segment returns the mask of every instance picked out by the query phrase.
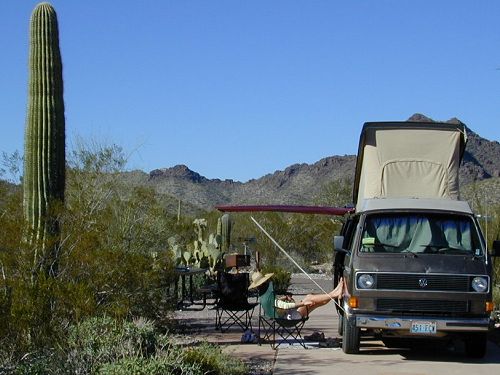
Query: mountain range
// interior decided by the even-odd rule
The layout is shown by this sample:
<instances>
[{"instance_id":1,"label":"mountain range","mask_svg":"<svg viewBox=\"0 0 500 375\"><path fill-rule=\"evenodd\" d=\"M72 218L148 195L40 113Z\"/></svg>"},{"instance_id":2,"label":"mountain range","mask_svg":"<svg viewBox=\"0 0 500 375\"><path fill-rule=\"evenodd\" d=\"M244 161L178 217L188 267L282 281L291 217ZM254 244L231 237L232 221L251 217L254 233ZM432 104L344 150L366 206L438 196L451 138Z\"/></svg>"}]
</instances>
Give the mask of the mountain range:
<instances>
[{"instance_id":1,"label":"mountain range","mask_svg":"<svg viewBox=\"0 0 500 375\"><path fill-rule=\"evenodd\" d=\"M134 184L143 184L151 186L160 194L172 197L185 203L186 207L190 207L189 211L199 209L204 211L213 209L215 205L226 204L314 204L317 198L329 183L338 180L353 180L356 158L355 154L342 156L328 156L312 164L295 164L284 169L244 183L231 180L209 179L183 165L177 165L173 167L152 170L149 174L137 171L127 173L128 179L132 178ZM484 139L466 126L468 140L460 170L460 179L461 187L465 192L467 186L476 181L495 181L496 187L500 173L500 142ZM409 121L433 121L426 116L419 114L409 117ZM498 193L488 198L494 202L498 202ZM461 122L454 118L447 121L452 123ZM489 184L483 183L483 187Z\"/></svg>"}]
</instances>

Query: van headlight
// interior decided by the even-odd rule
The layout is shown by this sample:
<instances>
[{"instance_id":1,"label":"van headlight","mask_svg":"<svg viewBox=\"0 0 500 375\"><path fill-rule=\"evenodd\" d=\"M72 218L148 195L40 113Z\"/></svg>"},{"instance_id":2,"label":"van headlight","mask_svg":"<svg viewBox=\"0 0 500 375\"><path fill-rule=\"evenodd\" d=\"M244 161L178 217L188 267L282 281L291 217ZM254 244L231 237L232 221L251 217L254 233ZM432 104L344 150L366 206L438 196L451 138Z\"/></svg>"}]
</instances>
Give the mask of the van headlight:
<instances>
[{"instance_id":1,"label":"van headlight","mask_svg":"<svg viewBox=\"0 0 500 375\"><path fill-rule=\"evenodd\" d=\"M357 278L357 285L359 289L370 289L374 288L375 284L375 280L374 277L370 274L359 274Z\"/></svg>"},{"instance_id":2,"label":"van headlight","mask_svg":"<svg viewBox=\"0 0 500 375\"><path fill-rule=\"evenodd\" d=\"M474 291L479 292L483 292L487 291L488 287L488 280L484 277L477 276L472 279L471 285Z\"/></svg>"}]
</instances>

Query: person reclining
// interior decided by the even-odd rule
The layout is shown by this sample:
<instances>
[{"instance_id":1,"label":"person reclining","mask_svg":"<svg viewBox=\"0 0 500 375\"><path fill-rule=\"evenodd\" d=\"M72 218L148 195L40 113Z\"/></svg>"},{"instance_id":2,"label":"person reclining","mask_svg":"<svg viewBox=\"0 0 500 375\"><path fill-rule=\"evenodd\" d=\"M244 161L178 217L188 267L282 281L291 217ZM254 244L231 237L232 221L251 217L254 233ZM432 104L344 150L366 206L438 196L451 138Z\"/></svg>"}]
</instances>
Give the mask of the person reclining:
<instances>
[{"instance_id":1,"label":"person reclining","mask_svg":"<svg viewBox=\"0 0 500 375\"><path fill-rule=\"evenodd\" d=\"M282 297L275 299L274 306L279 317L291 320L298 320L307 317L314 309L327 304L331 301L340 298L344 293L344 283L343 279L340 279L339 283L331 292L322 294L309 294L305 296L303 300L299 302L295 302L289 293ZM265 300L269 297L268 293L274 293L274 289L269 287L271 282L270 280L274 274L270 273L263 275L261 272L257 271L252 273L252 282L248 289L257 289L261 300Z\"/></svg>"}]
</instances>

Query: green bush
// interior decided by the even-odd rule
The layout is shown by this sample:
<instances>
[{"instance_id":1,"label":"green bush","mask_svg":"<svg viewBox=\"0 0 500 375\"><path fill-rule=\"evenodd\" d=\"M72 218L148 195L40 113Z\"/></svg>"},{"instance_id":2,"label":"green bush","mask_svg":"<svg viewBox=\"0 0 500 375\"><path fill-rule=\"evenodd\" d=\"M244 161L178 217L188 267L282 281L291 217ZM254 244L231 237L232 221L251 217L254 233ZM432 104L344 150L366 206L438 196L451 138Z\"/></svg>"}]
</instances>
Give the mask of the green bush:
<instances>
[{"instance_id":1,"label":"green bush","mask_svg":"<svg viewBox=\"0 0 500 375\"><path fill-rule=\"evenodd\" d=\"M0 227L3 231L0 237L0 373L27 374L47 374L134 373L135 368L146 368L135 373L171 373L175 374L236 373L243 365L220 352L216 347L206 347L206 352L199 353L197 348L187 351L174 345L155 331L152 321L158 326L168 326L168 318L173 305L166 291L174 278L174 269L170 253L167 248L167 239L178 231L184 234L189 226L165 211L163 197L148 187L139 187L126 182L121 171L123 165L119 147L104 148L91 151L79 150L68 160L66 206L60 212L62 238L56 254L59 273L50 276L38 271L34 262L36 250L24 241L25 236L21 190L15 185L0 182ZM137 319L130 322L135 317L144 317L150 320ZM235 368L224 368L228 364Z\"/></svg>"},{"instance_id":2,"label":"green bush","mask_svg":"<svg viewBox=\"0 0 500 375\"><path fill-rule=\"evenodd\" d=\"M103 364L96 373L102 375L163 375L167 374L178 375L184 374L195 375L207 374L201 370L201 366L197 364L187 364L182 361L182 355L176 356L170 355L170 356L150 358L135 357L131 358L126 358L113 363Z\"/></svg>"},{"instance_id":3,"label":"green bush","mask_svg":"<svg viewBox=\"0 0 500 375\"><path fill-rule=\"evenodd\" d=\"M156 340L157 336L152 322L142 319L135 320L132 322L125 321L121 322L106 316L102 317L94 317L74 326L70 327L66 344L68 352L68 359L69 367L75 370L92 373L104 363L111 363L119 359L123 359L131 357L136 357L147 358L153 356L156 350Z\"/></svg>"},{"instance_id":4,"label":"green bush","mask_svg":"<svg viewBox=\"0 0 500 375\"><path fill-rule=\"evenodd\" d=\"M259 251L262 265L278 265L289 271L296 270L294 264L288 259L283 254L275 245L255 224L249 217L254 217L258 222L277 242L290 255L305 269L313 262L323 263L332 261L332 249L331 242L332 236L340 230L340 224L331 220L327 215L310 215L267 212L265 213L242 213L234 216L235 223L232 237L236 238L234 244L238 249L243 250L243 243L245 239L252 252Z\"/></svg>"},{"instance_id":5,"label":"green bush","mask_svg":"<svg viewBox=\"0 0 500 375\"><path fill-rule=\"evenodd\" d=\"M184 355L184 363L195 365L200 365L202 370L201 374L224 375L240 375L248 373L248 369L246 365L239 360L232 357L222 352L219 346L204 343L199 346L187 349Z\"/></svg>"},{"instance_id":6,"label":"green bush","mask_svg":"<svg viewBox=\"0 0 500 375\"><path fill-rule=\"evenodd\" d=\"M70 372L90 374L94 373L110 375L140 374L191 374L195 375L212 374L246 374L246 368L242 362L223 353L218 346L203 343L198 347L184 349L171 343L167 335L159 335L155 330L151 321L140 319L129 322L119 322L109 317L92 318L70 329L67 342L68 352L66 369Z\"/></svg>"},{"instance_id":7,"label":"green bush","mask_svg":"<svg viewBox=\"0 0 500 375\"><path fill-rule=\"evenodd\" d=\"M274 289L277 294L284 294L290 286L291 273L278 266L267 266L262 269L264 274L270 273L274 273L272 278Z\"/></svg>"},{"instance_id":8,"label":"green bush","mask_svg":"<svg viewBox=\"0 0 500 375\"><path fill-rule=\"evenodd\" d=\"M59 354L62 354L54 350L42 350L32 353L28 353L16 364L10 364L10 366L2 367L0 365L0 374L31 375L59 375L67 374L64 358Z\"/></svg>"},{"instance_id":9,"label":"green bush","mask_svg":"<svg viewBox=\"0 0 500 375\"><path fill-rule=\"evenodd\" d=\"M492 295L493 293L493 301L495 305L495 309L500 311L500 283L498 283L499 280L497 279L497 285L493 286Z\"/></svg>"},{"instance_id":10,"label":"green bush","mask_svg":"<svg viewBox=\"0 0 500 375\"><path fill-rule=\"evenodd\" d=\"M197 347L193 347L184 349L170 345L158 350L156 355L148 358L144 357L128 357L120 359L114 362L104 364L99 367L96 373L104 375L134 375L177 374L204 375L208 374L215 375L242 375L248 373L248 369L241 361L223 353L218 346L204 343Z\"/></svg>"},{"instance_id":11,"label":"green bush","mask_svg":"<svg viewBox=\"0 0 500 375\"><path fill-rule=\"evenodd\" d=\"M61 340L55 348L34 350L17 360L4 356L0 370L0 374L35 375L84 374L126 375L167 374L188 374L192 375L219 374L238 375L247 373L247 368L241 361L226 354L216 345L204 343L197 347L183 348L172 343L168 335L158 334L150 320L138 319L131 321L119 321L107 316L91 318L69 328L65 340Z\"/></svg>"},{"instance_id":12,"label":"green bush","mask_svg":"<svg viewBox=\"0 0 500 375\"><path fill-rule=\"evenodd\" d=\"M49 277L38 271L35 262L35 249L24 241L24 225L21 188L5 183L0 183L0 227L2 231L0 238L0 346L3 358L12 357L14 362L28 352L32 353L52 348L65 340L66 328L90 317L106 315L121 319L141 316L153 319L159 324L168 325L168 318L173 305L166 291L174 276L173 265L167 243L175 228L176 217L165 212L161 198L152 189L135 187L121 179L120 171L123 166L119 148L113 147L103 147L88 151L82 148L70 158L67 176L66 205L60 212L62 235L60 246L57 250L58 274Z\"/></svg>"}]
</instances>

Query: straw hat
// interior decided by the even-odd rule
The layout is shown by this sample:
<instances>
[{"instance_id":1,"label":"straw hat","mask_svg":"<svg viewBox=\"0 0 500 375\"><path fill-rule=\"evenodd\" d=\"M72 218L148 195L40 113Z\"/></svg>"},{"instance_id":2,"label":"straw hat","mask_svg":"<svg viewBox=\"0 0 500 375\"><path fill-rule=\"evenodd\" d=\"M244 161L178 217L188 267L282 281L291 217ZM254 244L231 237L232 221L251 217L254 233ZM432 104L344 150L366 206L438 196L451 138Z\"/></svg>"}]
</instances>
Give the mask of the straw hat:
<instances>
[{"instance_id":1,"label":"straw hat","mask_svg":"<svg viewBox=\"0 0 500 375\"><path fill-rule=\"evenodd\" d=\"M252 282L248 288L248 289L252 289L256 288L264 283L274 275L274 273L269 273L265 275L258 271L254 272L253 272L251 276Z\"/></svg>"}]
</instances>

